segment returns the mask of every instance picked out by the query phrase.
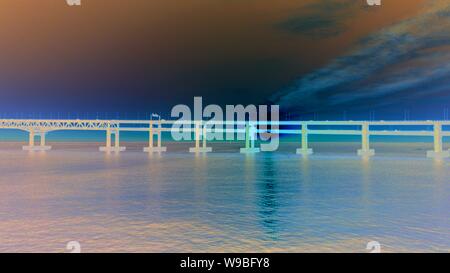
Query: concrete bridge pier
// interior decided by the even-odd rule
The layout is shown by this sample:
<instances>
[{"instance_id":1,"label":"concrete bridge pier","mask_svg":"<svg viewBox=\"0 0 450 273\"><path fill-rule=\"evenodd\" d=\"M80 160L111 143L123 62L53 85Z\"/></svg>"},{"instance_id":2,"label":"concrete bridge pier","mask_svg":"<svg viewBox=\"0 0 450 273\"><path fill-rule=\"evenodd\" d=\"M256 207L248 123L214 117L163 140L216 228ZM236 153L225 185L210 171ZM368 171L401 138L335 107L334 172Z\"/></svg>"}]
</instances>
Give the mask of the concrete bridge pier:
<instances>
[{"instance_id":1,"label":"concrete bridge pier","mask_svg":"<svg viewBox=\"0 0 450 273\"><path fill-rule=\"evenodd\" d=\"M358 149L357 154L360 156L366 157L370 157L375 155L375 151L374 149L370 149L370 140L369 127L369 123L365 122L362 125L362 149Z\"/></svg>"},{"instance_id":2,"label":"concrete bridge pier","mask_svg":"<svg viewBox=\"0 0 450 273\"><path fill-rule=\"evenodd\" d=\"M99 151L104 152L122 152L126 150L126 147L121 147L120 144L120 133L119 129L115 129L114 132L109 128L106 131L106 145L102 147L99 148ZM112 146L112 133L115 133L114 134L114 146Z\"/></svg>"},{"instance_id":3,"label":"concrete bridge pier","mask_svg":"<svg viewBox=\"0 0 450 273\"><path fill-rule=\"evenodd\" d=\"M253 125L255 124L247 124L245 130L245 148L241 148L240 151L240 153L247 154L259 153L260 152L260 148L255 148L255 141L257 132L257 128Z\"/></svg>"},{"instance_id":4,"label":"concrete bridge pier","mask_svg":"<svg viewBox=\"0 0 450 273\"><path fill-rule=\"evenodd\" d=\"M143 151L149 153L158 153L165 152L167 151L167 147L162 147L162 125L160 120L158 123L158 127L156 131L157 137L157 145L155 148L154 144L154 140L155 130L153 127L153 120L150 121L149 130L149 145L148 147L144 147Z\"/></svg>"},{"instance_id":5,"label":"concrete bridge pier","mask_svg":"<svg viewBox=\"0 0 450 273\"><path fill-rule=\"evenodd\" d=\"M301 148L297 149L296 152L296 153L301 155L306 156L313 154L313 149L309 148L308 147L308 127L307 123L302 123L302 133L301 131L302 143Z\"/></svg>"},{"instance_id":6,"label":"concrete bridge pier","mask_svg":"<svg viewBox=\"0 0 450 273\"><path fill-rule=\"evenodd\" d=\"M205 124L202 129L201 126L201 122L196 122L195 127L195 147L193 147L189 148L189 152L194 153L205 153L212 152L212 147L207 147L206 143L207 141L207 127ZM202 147L200 147L200 139L202 139Z\"/></svg>"},{"instance_id":7,"label":"concrete bridge pier","mask_svg":"<svg viewBox=\"0 0 450 273\"><path fill-rule=\"evenodd\" d=\"M427 157L430 158L442 159L450 157L450 151L443 151L442 130L442 124L438 122L437 122L433 124L434 130L434 150L432 151L428 151L427 153Z\"/></svg>"},{"instance_id":8,"label":"concrete bridge pier","mask_svg":"<svg viewBox=\"0 0 450 273\"><path fill-rule=\"evenodd\" d=\"M23 146L22 149L28 151L46 151L51 150L52 147L46 145L46 132L41 131L37 133L40 137L40 145L38 146L35 145L35 138L36 134L34 130L32 128L29 132L29 142L28 146Z\"/></svg>"}]
</instances>

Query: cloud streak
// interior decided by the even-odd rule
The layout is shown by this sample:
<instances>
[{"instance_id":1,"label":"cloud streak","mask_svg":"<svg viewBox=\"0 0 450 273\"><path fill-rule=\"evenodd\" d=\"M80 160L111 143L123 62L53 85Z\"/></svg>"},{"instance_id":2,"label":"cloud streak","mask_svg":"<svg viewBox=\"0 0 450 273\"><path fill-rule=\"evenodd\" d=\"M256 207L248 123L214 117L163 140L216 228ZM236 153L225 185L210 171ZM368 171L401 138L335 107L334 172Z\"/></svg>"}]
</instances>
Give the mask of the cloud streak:
<instances>
[{"instance_id":1,"label":"cloud streak","mask_svg":"<svg viewBox=\"0 0 450 273\"><path fill-rule=\"evenodd\" d=\"M353 0L320 0L322 1L315 2L304 7L301 12L291 17L277 25L280 29L314 38L323 38L337 35L345 31L345 22L357 2Z\"/></svg>"},{"instance_id":2,"label":"cloud streak","mask_svg":"<svg viewBox=\"0 0 450 273\"><path fill-rule=\"evenodd\" d=\"M329 111L350 106L373 107L392 104L411 99L422 99L426 100L432 96L449 96L450 72L450 4L444 0L435 0L430 2L427 8L419 15L413 18L388 27L363 39L353 51L336 59L324 67L313 72L301 78L289 87L275 94L271 100L281 105L282 109L292 112L305 113L319 111Z\"/></svg>"}]
</instances>

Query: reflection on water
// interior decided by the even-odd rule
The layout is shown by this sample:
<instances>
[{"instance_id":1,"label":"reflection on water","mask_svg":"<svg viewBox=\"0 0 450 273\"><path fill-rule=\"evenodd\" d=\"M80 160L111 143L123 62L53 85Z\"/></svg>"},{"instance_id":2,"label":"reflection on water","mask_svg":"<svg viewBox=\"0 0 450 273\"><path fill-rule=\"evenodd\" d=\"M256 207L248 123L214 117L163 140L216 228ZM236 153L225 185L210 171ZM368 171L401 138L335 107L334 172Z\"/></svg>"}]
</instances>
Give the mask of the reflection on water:
<instances>
[{"instance_id":1,"label":"reflection on water","mask_svg":"<svg viewBox=\"0 0 450 273\"><path fill-rule=\"evenodd\" d=\"M266 156L258 171L257 187L258 197L259 212L264 230L267 234L275 237L272 239L276 239L278 222L277 219L277 210L279 203L277 193L277 187L278 181L276 181L277 174L274 166L273 157L270 155Z\"/></svg>"},{"instance_id":2,"label":"reflection on water","mask_svg":"<svg viewBox=\"0 0 450 273\"><path fill-rule=\"evenodd\" d=\"M11 150L1 150L0 158L0 251L63 252L68 241L79 241L84 252L112 251L116 252L239 251L288 251L305 252L312 251L365 252L366 243L375 239L382 244L382 251L450 251L450 188L448 180L450 170L448 161L434 161L419 157L376 157L365 160L352 155L317 155L305 158L289 153L265 153L254 155L243 155L236 153L189 154L185 153L147 154L133 151L120 154L105 154L94 151L73 151L56 150L49 152L33 153Z\"/></svg>"}]
</instances>

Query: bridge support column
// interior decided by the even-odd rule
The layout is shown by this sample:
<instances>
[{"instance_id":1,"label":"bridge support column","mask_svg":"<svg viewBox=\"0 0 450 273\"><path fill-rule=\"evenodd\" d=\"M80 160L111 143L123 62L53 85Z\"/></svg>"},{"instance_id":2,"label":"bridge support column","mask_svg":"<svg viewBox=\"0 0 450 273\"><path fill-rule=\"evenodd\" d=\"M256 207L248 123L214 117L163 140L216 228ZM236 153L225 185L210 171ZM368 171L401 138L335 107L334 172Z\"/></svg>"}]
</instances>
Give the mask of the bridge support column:
<instances>
[{"instance_id":1,"label":"bridge support column","mask_svg":"<svg viewBox=\"0 0 450 273\"><path fill-rule=\"evenodd\" d=\"M126 150L126 147L120 147L120 134L119 129L117 129L114 131L115 143L113 148L112 143L112 132L111 128L108 128L106 131L106 145L102 147L99 148L99 151L104 152L121 152Z\"/></svg>"},{"instance_id":2,"label":"bridge support column","mask_svg":"<svg viewBox=\"0 0 450 273\"><path fill-rule=\"evenodd\" d=\"M157 145L158 146L154 147L154 137L155 131L153 127L153 120L150 120L149 129L149 145L148 147L144 147L143 151L145 152L152 153L157 152L155 153L165 152L167 151L167 147L162 147L162 125L160 120L158 124L157 135Z\"/></svg>"},{"instance_id":3,"label":"bridge support column","mask_svg":"<svg viewBox=\"0 0 450 273\"><path fill-rule=\"evenodd\" d=\"M22 149L25 150L33 150L35 146L34 147L35 141L35 134L33 129L32 128L29 132L29 141L28 146L23 146Z\"/></svg>"},{"instance_id":4,"label":"bridge support column","mask_svg":"<svg viewBox=\"0 0 450 273\"><path fill-rule=\"evenodd\" d=\"M46 146L46 140L45 136L46 132L41 132L39 133L40 139L40 144L39 146L35 146L35 134L34 130L30 130L29 135L29 142L28 146L23 146L23 148L21 149L28 151L44 151L51 150L51 146Z\"/></svg>"},{"instance_id":5,"label":"bridge support column","mask_svg":"<svg viewBox=\"0 0 450 273\"><path fill-rule=\"evenodd\" d=\"M304 123L302 123L302 128L301 137L302 143L301 148L297 149L296 152L298 154L305 156L313 154L313 149L309 148L308 147L308 126L306 122Z\"/></svg>"},{"instance_id":6,"label":"bridge support column","mask_svg":"<svg viewBox=\"0 0 450 273\"><path fill-rule=\"evenodd\" d=\"M35 139L35 135L33 130L32 129L29 133L29 147L34 147Z\"/></svg>"},{"instance_id":7,"label":"bridge support column","mask_svg":"<svg viewBox=\"0 0 450 273\"><path fill-rule=\"evenodd\" d=\"M118 128L115 133L115 140L114 151L121 152L121 151L125 151L126 149L126 147L120 146L120 132Z\"/></svg>"},{"instance_id":8,"label":"bridge support column","mask_svg":"<svg viewBox=\"0 0 450 273\"><path fill-rule=\"evenodd\" d=\"M245 148L241 148L240 151L240 153L249 154L255 153L259 153L260 152L260 148L255 148L256 130L257 130L253 124L246 124L245 133Z\"/></svg>"},{"instance_id":9,"label":"bridge support column","mask_svg":"<svg viewBox=\"0 0 450 273\"><path fill-rule=\"evenodd\" d=\"M434 158L438 159L449 158L450 156L450 151L443 151L442 132L442 124L438 122L437 122L435 123L434 124L434 150L432 151L428 151L427 153L427 157L430 158Z\"/></svg>"},{"instance_id":10,"label":"bridge support column","mask_svg":"<svg viewBox=\"0 0 450 273\"><path fill-rule=\"evenodd\" d=\"M202 129L201 126L201 121L197 121L195 124L195 147L191 147L188 152L195 153L205 153L212 152L212 147L208 147L206 146L207 136L207 128L205 124ZM200 138L202 138L202 147L200 147Z\"/></svg>"},{"instance_id":11,"label":"bridge support column","mask_svg":"<svg viewBox=\"0 0 450 273\"><path fill-rule=\"evenodd\" d=\"M52 147L51 146L47 146L46 143L46 132L41 132L40 135L40 150L51 150Z\"/></svg>"},{"instance_id":12,"label":"bridge support column","mask_svg":"<svg viewBox=\"0 0 450 273\"><path fill-rule=\"evenodd\" d=\"M358 149L357 154L360 156L368 157L373 156L375 155L375 151L374 149L370 149L370 140L369 127L369 123L365 122L362 125L362 149Z\"/></svg>"}]
</instances>

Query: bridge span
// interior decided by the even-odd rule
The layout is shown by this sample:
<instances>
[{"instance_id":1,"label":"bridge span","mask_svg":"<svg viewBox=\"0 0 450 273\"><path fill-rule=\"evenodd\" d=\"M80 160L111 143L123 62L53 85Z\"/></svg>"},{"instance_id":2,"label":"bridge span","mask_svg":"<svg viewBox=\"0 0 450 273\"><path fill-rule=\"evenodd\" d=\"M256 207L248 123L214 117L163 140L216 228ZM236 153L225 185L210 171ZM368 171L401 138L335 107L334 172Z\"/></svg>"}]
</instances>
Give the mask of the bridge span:
<instances>
[{"instance_id":1,"label":"bridge span","mask_svg":"<svg viewBox=\"0 0 450 273\"><path fill-rule=\"evenodd\" d=\"M433 138L434 150L426 152L428 158L450 158L450 151L443 149L443 137L450 136L450 121L249 121L214 121L146 120L108 120L20 119L0 119L0 129L14 129L29 132L28 146L23 146L23 150L34 151L40 151L51 150L51 146L46 145L46 136L49 132L61 130L104 131L106 136L105 145L98 149L104 152L119 152L126 151L125 147L120 146L120 132L128 131L141 132L149 132L148 147L143 148L143 152L164 152L168 149L162 146L162 132L172 132L175 124L182 124L184 132L189 132L194 134L195 145L188 151L198 153L212 152L212 148L207 146L207 136L210 132L241 134L245 135L245 147L241 148L241 153L260 153L260 148L255 147L258 133L265 133L283 135L298 135L301 145L295 152L304 156L313 154L313 150L309 147L308 136L313 135L352 135L361 136L361 148L356 153L361 156L375 156L375 151L370 148L370 136L427 136ZM40 139L40 144L36 145L35 139L37 135Z\"/></svg>"}]
</instances>

